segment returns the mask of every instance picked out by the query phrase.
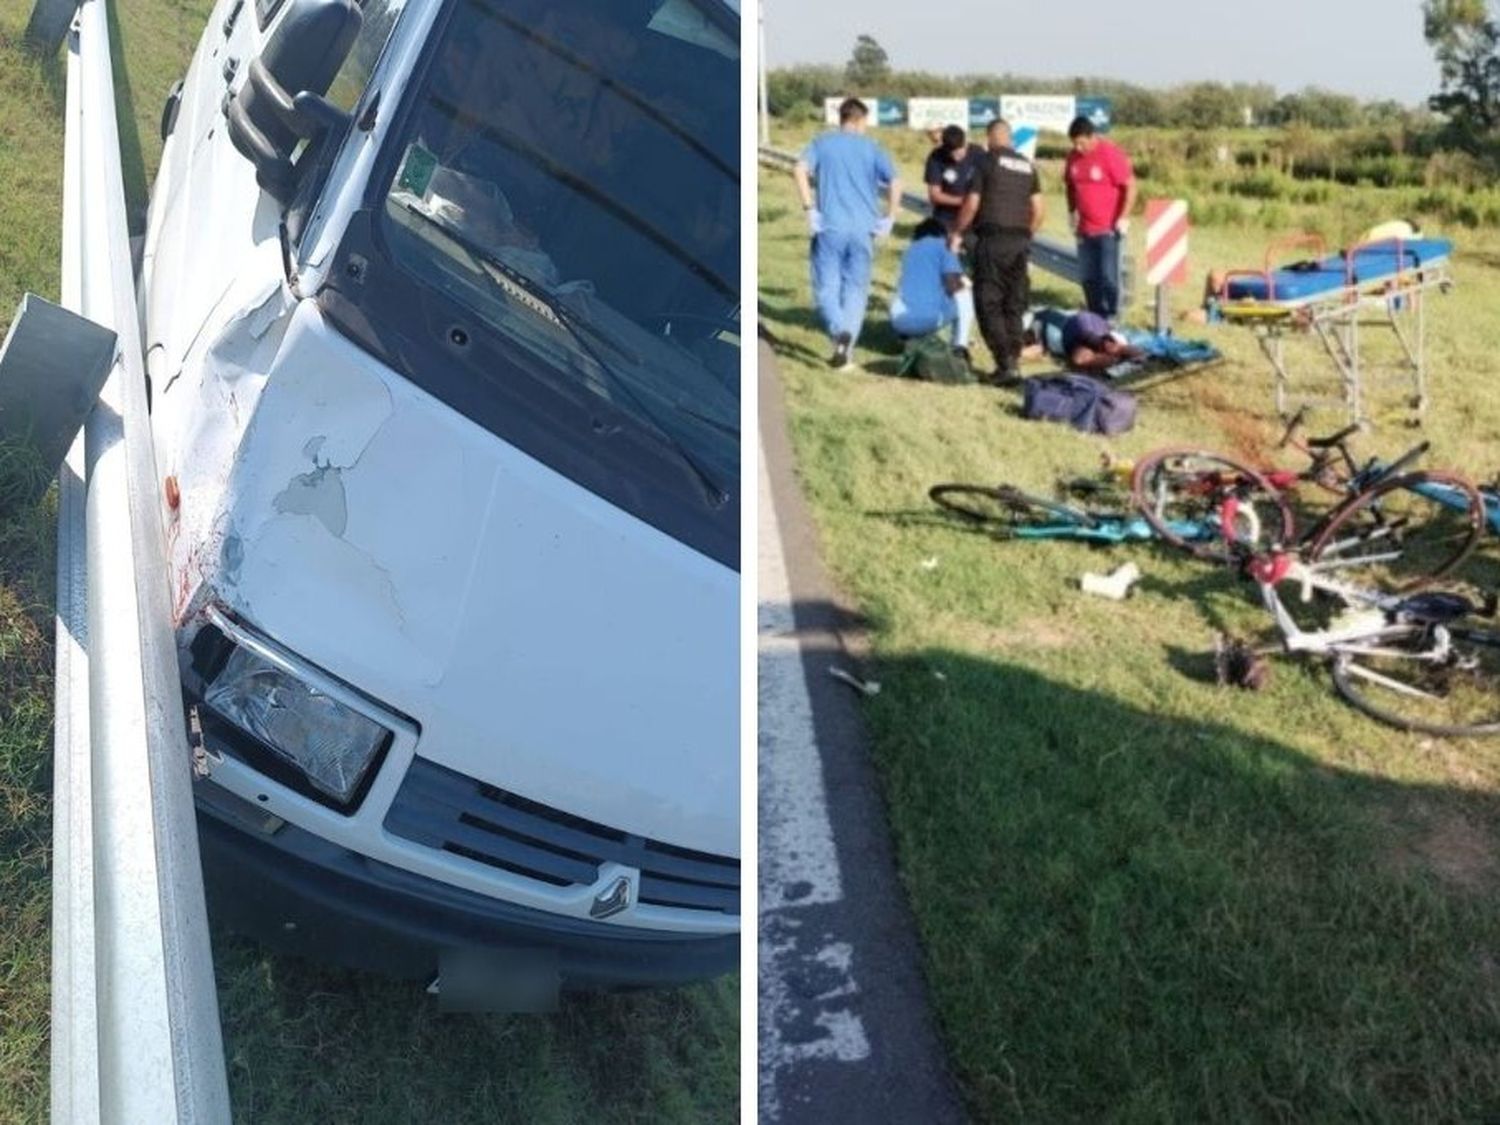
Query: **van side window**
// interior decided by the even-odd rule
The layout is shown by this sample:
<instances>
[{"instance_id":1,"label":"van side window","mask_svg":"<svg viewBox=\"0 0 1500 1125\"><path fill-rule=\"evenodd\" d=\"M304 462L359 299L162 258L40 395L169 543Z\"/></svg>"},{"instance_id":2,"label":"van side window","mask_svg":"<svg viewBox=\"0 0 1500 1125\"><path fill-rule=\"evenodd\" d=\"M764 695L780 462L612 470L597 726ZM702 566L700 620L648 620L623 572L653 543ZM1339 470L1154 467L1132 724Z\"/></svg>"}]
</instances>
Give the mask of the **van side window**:
<instances>
[{"instance_id":1,"label":"van side window","mask_svg":"<svg viewBox=\"0 0 1500 1125\"><path fill-rule=\"evenodd\" d=\"M333 80L327 95L329 100L345 111L352 111L363 95L396 21L406 4L406 0L365 0L362 6L363 19L360 31L345 61Z\"/></svg>"}]
</instances>

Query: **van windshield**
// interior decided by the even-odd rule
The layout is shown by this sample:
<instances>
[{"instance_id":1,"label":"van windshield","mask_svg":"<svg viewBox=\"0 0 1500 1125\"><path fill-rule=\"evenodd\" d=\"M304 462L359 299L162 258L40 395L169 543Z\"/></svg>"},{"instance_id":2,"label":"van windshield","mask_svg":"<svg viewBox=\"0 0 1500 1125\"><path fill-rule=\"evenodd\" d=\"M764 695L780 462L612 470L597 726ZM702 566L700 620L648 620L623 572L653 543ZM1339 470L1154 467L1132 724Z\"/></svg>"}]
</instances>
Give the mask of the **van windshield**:
<instances>
[{"instance_id":1,"label":"van windshield","mask_svg":"<svg viewBox=\"0 0 1500 1125\"><path fill-rule=\"evenodd\" d=\"M396 168L386 192L382 227L395 259L425 282L446 293L562 379L601 395L683 456L701 478L719 488L737 480L739 449L738 25L721 0L457 0L399 138Z\"/></svg>"}]
</instances>

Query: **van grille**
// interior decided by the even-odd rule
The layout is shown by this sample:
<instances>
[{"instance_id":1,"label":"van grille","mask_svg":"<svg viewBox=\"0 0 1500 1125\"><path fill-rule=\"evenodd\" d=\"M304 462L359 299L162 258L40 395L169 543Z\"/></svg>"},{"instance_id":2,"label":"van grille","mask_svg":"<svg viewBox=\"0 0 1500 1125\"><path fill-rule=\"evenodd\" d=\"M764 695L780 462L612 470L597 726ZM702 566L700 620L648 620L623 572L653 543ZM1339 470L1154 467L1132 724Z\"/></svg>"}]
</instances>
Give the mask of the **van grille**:
<instances>
[{"instance_id":1,"label":"van grille","mask_svg":"<svg viewBox=\"0 0 1500 1125\"><path fill-rule=\"evenodd\" d=\"M688 850L600 825L490 786L420 757L413 761L385 818L385 828L396 836L465 857L531 879L559 887L593 885L603 862L614 862L640 870L640 901L646 904L739 915L739 860Z\"/></svg>"}]
</instances>

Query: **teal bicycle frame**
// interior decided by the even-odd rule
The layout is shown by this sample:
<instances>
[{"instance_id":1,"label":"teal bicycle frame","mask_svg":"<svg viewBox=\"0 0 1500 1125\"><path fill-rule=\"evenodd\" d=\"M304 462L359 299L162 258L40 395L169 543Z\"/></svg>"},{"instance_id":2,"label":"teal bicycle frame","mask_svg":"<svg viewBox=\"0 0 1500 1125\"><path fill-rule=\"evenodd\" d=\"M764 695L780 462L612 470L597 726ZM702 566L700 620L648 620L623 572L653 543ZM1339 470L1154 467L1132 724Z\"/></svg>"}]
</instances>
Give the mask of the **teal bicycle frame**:
<instances>
[{"instance_id":1,"label":"teal bicycle frame","mask_svg":"<svg viewBox=\"0 0 1500 1125\"><path fill-rule=\"evenodd\" d=\"M1448 486L1437 483L1417 485L1413 490L1427 498L1457 510L1467 510L1469 501L1461 492ZM1491 488L1479 488L1479 493L1484 503L1486 523L1492 535L1500 535L1500 494Z\"/></svg>"},{"instance_id":2,"label":"teal bicycle frame","mask_svg":"<svg viewBox=\"0 0 1500 1125\"><path fill-rule=\"evenodd\" d=\"M1100 516L1059 505L1051 509L1060 517L1059 523L1017 527L1013 533L1015 539L1061 539L1113 545L1133 541L1149 541L1158 537L1146 519L1139 516ZM1168 525L1174 533L1190 540L1207 540L1216 538L1218 525L1216 521L1172 521Z\"/></svg>"}]
</instances>

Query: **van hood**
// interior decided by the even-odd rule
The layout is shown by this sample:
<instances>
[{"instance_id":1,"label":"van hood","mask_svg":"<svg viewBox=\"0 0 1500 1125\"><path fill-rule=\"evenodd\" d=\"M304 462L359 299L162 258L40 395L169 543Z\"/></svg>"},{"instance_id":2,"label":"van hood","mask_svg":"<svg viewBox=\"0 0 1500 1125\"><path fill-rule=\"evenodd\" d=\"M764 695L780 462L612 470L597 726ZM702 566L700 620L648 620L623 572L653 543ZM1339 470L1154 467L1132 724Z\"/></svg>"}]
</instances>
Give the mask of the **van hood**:
<instances>
[{"instance_id":1,"label":"van hood","mask_svg":"<svg viewBox=\"0 0 1500 1125\"><path fill-rule=\"evenodd\" d=\"M233 459L217 472L192 456L192 439L174 450L181 474L181 514L173 556L181 612L207 592L277 642L414 721L420 729L417 754L518 795L625 832L723 856L739 855L738 575L618 509L498 439L383 366L328 326L312 301L297 302L271 364L239 390L237 410L253 397Z\"/></svg>"}]
</instances>

